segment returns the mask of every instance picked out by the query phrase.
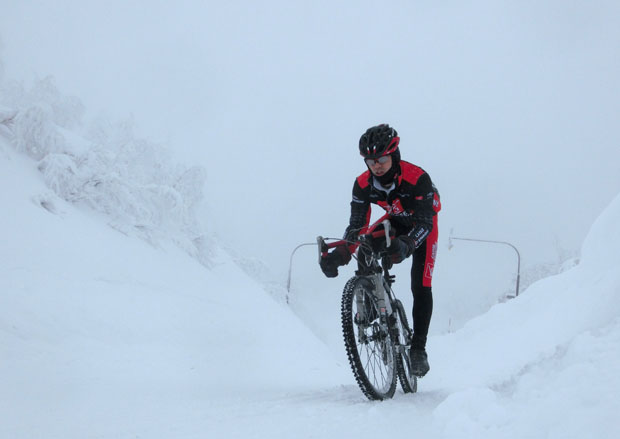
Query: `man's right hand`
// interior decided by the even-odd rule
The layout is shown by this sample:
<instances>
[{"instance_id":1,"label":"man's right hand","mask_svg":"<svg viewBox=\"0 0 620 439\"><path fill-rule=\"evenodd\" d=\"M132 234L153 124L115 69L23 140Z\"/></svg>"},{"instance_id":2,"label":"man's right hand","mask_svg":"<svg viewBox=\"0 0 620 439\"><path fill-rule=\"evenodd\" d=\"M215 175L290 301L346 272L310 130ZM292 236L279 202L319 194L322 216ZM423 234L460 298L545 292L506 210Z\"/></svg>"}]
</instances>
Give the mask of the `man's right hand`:
<instances>
[{"instance_id":1,"label":"man's right hand","mask_svg":"<svg viewBox=\"0 0 620 439\"><path fill-rule=\"evenodd\" d=\"M387 249L390 256L392 263L398 264L402 262L412 254L415 249L415 245L414 240L407 236L400 236L392 240L391 246Z\"/></svg>"},{"instance_id":2,"label":"man's right hand","mask_svg":"<svg viewBox=\"0 0 620 439\"><path fill-rule=\"evenodd\" d=\"M335 278L338 274L338 267L346 264L351 260L351 255L346 245L341 245L334 248L332 252L321 258L320 263L321 269L327 278Z\"/></svg>"}]
</instances>

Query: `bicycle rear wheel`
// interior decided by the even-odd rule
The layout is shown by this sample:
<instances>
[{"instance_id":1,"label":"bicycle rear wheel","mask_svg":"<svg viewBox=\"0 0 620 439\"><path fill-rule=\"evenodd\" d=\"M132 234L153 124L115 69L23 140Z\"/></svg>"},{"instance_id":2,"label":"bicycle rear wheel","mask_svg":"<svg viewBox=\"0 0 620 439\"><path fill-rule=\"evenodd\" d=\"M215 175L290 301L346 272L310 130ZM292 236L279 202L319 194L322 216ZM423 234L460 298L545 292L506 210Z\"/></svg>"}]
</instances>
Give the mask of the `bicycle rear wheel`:
<instances>
[{"instance_id":1,"label":"bicycle rear wheel","mask_svg":"<svg viewBox=\"0 0 620 439\"><path fill-rule=\"evenodd\" d=\"M393 312L395 317L395 328L398 334L397 372L401 387L404 393L417 393L417 377L411 373L409 354L409 342L407 335L410 331L408 322L404 308L401 302L397 299L393 304L394 308Z\"/></svg>"},{"instance_id":2,"label":"bicycle rear wheel","mask_svg":"<svg viewBox=\"0 0 620 439\"><path fill-rule=\"evenodd\" d=\"M343 291L341 311L343 335L348 358L355 378L362 392L371 400L380 400L391 398L395 392L397 377L397 353L386 323L382 321L373 291L374 286L370 280L362 277L354 277L347 282Z\"/></svg>"}]
</instances>

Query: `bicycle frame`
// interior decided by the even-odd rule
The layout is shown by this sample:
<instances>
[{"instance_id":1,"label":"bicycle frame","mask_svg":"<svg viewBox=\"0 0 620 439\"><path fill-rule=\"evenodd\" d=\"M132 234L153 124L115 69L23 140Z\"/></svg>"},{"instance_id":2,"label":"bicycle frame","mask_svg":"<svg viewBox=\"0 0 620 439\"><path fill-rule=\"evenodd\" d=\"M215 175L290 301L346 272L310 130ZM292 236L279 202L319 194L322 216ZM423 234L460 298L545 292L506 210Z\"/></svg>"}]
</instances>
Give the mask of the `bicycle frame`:
<instances>
[{"instance_id":1,"label":"bicycle frame","mask_svg":"<svg viewBox=\"0 0 620 439\"><path fill-rule=\"evenodd\" d=\"M365 278L372 282L373 286L372 290L381 313L380 318L381 325L386 329L388 325L387 316L391 315L394 311L393 307L397 303L397 299L391 287L394 278L389 273L388 268L379 264L379 259L378 255L371 251L369 255L371 259L366 261L367 270L361 271L356 271L356 276ZM371 225L365 227L361 230L357 241L353 242L342 239L328 244L322 236L317 237L317 241L319 248L319 262L322 257L327 255L329 249L334 248L340 245L347 245L349 250L352 254L361 246L375 239L385 236L386 240L386 247L390 247L391 243L391 238L390 234L391 226L389 219L391 214L386 213ZM407 338L411 336L410 328L406 328L407 334L404 334ZM380 225L384 225L382 230L376 230ZM358 301L358 309L364 310ZM367 316L361 315L359 319L363 319ZM397 307L402 307L399 301ZM404 313L402 308L398 311ZM360 301L361 297L356 299Z\"/></svg>"},{"instance_id":2,"label":"bicycle frame","mask_svg":"<svg viewBox=\"0 0 620 439\"><path fill-rule=\"evenodd\" d=\"M380 400L392 397L399 379L405 393L415 393L417 389L417 378L410 373L409 345L413 331L409 328L403 305L397 298L392 288L394 277L388 273L393 264L384 251L391 246L389 213L387 213L371 225L363 228L355 242L343 239L327 244L322 236L317 237L319 264L323 257L327 256L330 248L345 245L358 261L358 269L344 287L341 310L343 333L346 352L355 377L363 393L371 400ZM384 248L379 241L384 236L386 241ZM384 229L377 230L382 224Z\"/></svg>"}]
</instances>

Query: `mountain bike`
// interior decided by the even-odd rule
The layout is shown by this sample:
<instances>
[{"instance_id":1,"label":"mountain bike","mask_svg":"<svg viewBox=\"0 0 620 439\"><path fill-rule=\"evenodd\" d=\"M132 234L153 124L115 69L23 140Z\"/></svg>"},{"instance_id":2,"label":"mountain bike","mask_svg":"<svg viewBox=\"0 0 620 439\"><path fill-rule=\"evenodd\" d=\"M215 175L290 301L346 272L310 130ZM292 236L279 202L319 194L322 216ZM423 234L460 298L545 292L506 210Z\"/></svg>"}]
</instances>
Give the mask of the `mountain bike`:
<instances>
[{"instance_id":1,"label":"mountain bike","mask_svg":"<svg viewBox=\"0 0 620 439\"><path fill-rule=\"evenodd\" d=\"M396 277L388 272L392 264L387 252L391 242L389 214L386 214L370 226L363 228L356 242L342 240L326 243L330 238L317 237L320 258L326 254L330 248L345 244L357 259L359 268L344 287L341 304L341 318L344 342L349 362L356 380L363 393L371 400L382 400L390 398L394 395L398 379L404 393L415 393L417 389L417 377L411 373L409 353L412 331L409 326L403 305L396 297L392 287ZM358 247L357 256L352 252Z\"/></svg>"}]
</instances>

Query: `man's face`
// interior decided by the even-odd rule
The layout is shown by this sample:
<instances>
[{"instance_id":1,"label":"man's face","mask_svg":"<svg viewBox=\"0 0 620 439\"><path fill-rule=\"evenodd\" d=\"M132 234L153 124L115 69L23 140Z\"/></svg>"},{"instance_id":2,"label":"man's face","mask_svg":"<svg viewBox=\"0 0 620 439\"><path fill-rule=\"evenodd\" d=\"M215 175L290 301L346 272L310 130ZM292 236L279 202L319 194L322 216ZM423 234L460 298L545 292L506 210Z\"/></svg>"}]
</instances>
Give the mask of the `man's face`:
<instances>
[{"instance_id":1,"label":"man's face","mask_svg":"<svg viewBox=\"0 0 620 439\"><path fill-rule=\"evenodd\" d=\"M392 163L392 159L391 155L387 155L379 158L380 159L366 159L366 162L371 171L373 175L379 177L383 175L391 169Z\"/></svg>"}]
</instances>

